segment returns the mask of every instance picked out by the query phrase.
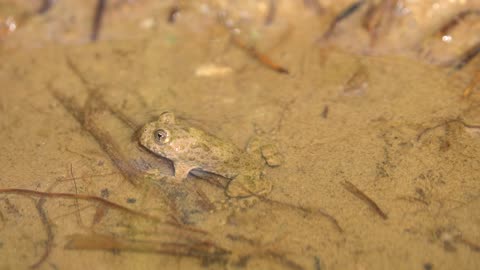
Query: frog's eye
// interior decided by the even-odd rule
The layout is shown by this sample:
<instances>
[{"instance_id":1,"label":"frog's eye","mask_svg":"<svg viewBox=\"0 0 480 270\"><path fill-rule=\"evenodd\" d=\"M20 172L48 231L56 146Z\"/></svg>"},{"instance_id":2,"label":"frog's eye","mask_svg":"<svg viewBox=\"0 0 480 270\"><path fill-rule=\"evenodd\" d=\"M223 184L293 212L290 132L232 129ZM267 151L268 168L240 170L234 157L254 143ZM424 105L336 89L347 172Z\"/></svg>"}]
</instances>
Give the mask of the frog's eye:
<instances>
[{"instance_id":1,"label":"frog's eye","mask_svg":"<svg viewBox=\"0 0 480 270\"><path fill-rule=\"evenodd\" d=\"M163 144L167 143L170 139L170 137L168 131L163 129L159 129L154 132L154 137L157 143L162 144Z\"/></svg>"}]
</instances>

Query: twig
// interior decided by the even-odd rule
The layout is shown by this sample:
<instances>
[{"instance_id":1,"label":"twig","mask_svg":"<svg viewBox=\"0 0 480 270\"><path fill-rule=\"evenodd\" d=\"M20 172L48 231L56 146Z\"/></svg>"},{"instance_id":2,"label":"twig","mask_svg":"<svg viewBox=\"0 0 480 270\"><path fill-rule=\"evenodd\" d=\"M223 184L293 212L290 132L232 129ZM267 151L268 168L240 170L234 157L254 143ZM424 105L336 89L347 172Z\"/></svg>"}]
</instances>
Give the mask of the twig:
<instances>
[{"instance_id":1,"label":"twig","mask_svg":"<svg viewBox=\"0 0 480 270\"><path fill-rule=\"evenodd\" d=\"M177 18L177 16L180 10L178 6L179 5L173 5L170 9L168 13L167 22L171 24L175 23Z\"/></svg>"},{"instance_id":2,"label":"twig","mask_svg":"<svg viewBox=\"0 0 480 270\"><path fill-rule=\"evenodd\" d=\"M44 209L43 210L43 206L45 202L45 198L40 198L36 205L36 208L39 214L42 223L44 227L47 234L47 238L45 242L45 249L41 257L34 264L30 266L30 268L35 269L39 267L45 262L49 255L52 248L52 244L54 239L54 235L49 221Z\"/></svg>"},{"instance_id":3,"label":"twig","mask_svg":"<svg viewBox=\"0 0 480 270\"><path fill-rule=\"evenodd\" d=\"M319 256L314 256L314 269L317 270L321 270L321 262Z\"/></svg>"},{"instance_id":4,"label":"twig","mask_svg":"<svg viewBox=\"0 0 480 270\"><path fill-rule=\"evenodd\" d=\"M121 155L116 149L120 148L114 144L114 142L110 136L91 123L92 122L86 120L86 116L72 101L68 99L58 92L52 91L53 96L65 109L68 112L87 130L100 146L108 156L117 169L119 170L123 177L135 186L138 184L135 177L139 174L138 170L122 161L124 159Z\"/></svg>"},{"instance_id":5,"label":"twig","mask_svg":"<svg viewBox=\"0 0 480 270\"><path fill-rule=\"evenodd\" d=\"M79 205L78 198L75 198L74 203L75 203L75 207L77 211L75 212L76 214L77 219L79 223L83 226L83 222L81 218L79 207ZM70 162L70 173L71 177L73 180L75 190L75 194L79 195L78 194L78 190L75 177L73 173L73 166Z\"/></svg>"},{"instance_id":6,"label":"twig","mask_svg":"<svg viewBox=\"0 0 480 270\"><path fill-rule=\"evenodd\" d=\"M252 46L248 46L242 41L237 37L236 38L235 33L232 37L233 42L235 45L249 53L250 55L256 59L261 63L266 66L275 71L282 74L289 74L289 70L285 68L274 62L271 58L266 55L262 53L258 52L256 48Z\"/></svg>"},{"instance_id":7,"label":"twig","mask_svg":"<svg viewBox=\"0 0 480 270\"><path fill-rule=\"evenodd\" d=\"M474 89L476 85L480 84L480 71L478 71L475 76L471 81L467 87L465 89L463 93L463 98L467 98L470 96Z\"/></svg>"},{"instance_id":8,"label":"twig","mask_svg":"<svg viewBox=\"0 0 480 270\"><path fill-rule=\"evenodd\" d=\"M350 182L345 180L342 184L344 188L358 198L363 201L376 213L382 218L385 220L389 218L388 217L386 213L378 206L376 202L375 202L363 192Z\"/></svg>"},{"instance_id":9,"label":"twig","mask_svg":"<svg viewBox=\"0 0 480 270\"><path fill-rule=\"evenodd\" d=\"M167 242L159 241L144 240L124 239L108 235L97 234L89 235L84 235L74 234L69 237L69 242L65 245L65 249L88 250L118 250L136 252L157 253L178 256L184 256L200 258L210 262L227 262L227 257L231 252L226 249L209 242L203 241L195 241L192 243Z\"/></svg>"},{"instance_id":10,"label":"twig","mask_svg":"<svg viewBox=\"0 0 480 270\"><path fill-rule=\"evenodd\" d=\"M254 195L257 197L262 201L270 204L288 208L295 210L300 211L306 214L319 214L324 217L328 219L334 226L337 230L338 231L342 233L344 231L342 227L341 227L336 219L332 216L324 211L320 209L316 209L305 207L295 205L284 202L279 201L270 199L264 196L258 195Z\"/></svg>"},{"instance_id":11,"label":"twig","mask_svg":"<svg viewBox=\"0 0 480 270\"><path fill-rule=\"evenodd\" d=\"M472 242L472 241L466 239L460 236L456 238L456 242L457 241L467 246L472 250L476 252L480 252L480 245Z\"/></svg>"},{"instance_id":12,"label":"twig","mask_svg":"<svg viewBox=\"0 0 480 270\"><path fill-rule=\"evenodd\" d=\"M53 5L54 0L42 0L42 5L40 7L37 11L38 14L44 14L50 10Z\"/></svg>"},{"instance_id":13,"label":"twig","mask_svg":"<svg viewBox=\"0 0 480 270\"><path fill-rule=\"evenodd\" d=\"M82 200L100 203L101 204L115 209L123 211L129 214L147 219L152 221L161 223L183 231L188 231L205 235L209 232L200 229L179 223L175 221L167 221L163 220L158 217L137 211L113 202L107 200L101 197L91 195L79 194L67 193L45 192L38 191L25 189L9 188L4 189L0 189L0 194L16 194L26 196L45 197L54 198L73 199L78 198L76 199Z\"/></svg>"},{"instance_id":14,"label":"twig","mask_svg":"<svg viewBox=\"0 0 480 270\"><path fill-rule=\"evenodd\" d=\"M313 8L314 11L319 15L323 13L324 13L325 10L321 5L318 0L303 0L304 4L305 7L309 8Z\"/></svg>"},{"instance_id":15,"label":"twig","mask_svg":"<svg viewBox=\"0 0 480 270\"><path fill-rule=\"evenodd\" d=\"M375 46L376 42L380 32L382 25L384 29L390 27L392 19L394 18L394 12L397 5L398 0L382 0L380 4L375 5L371 4L368 10L363 23L365 27L369 33L370 37L370 46Z\"/></svg>"},{"instance_id":16,"label":"twig","mask_svg":"<svg viewBox=\"0 0 480 270\"><path fill-rule=\"evenodd\" d=\"M253 254L249 254L244 256L240 259L240 265L245 266L250 259L257 257L271 259L283 265L288 268L296 270L303 270L304 268L300 265L286 257L285 254L275 251L271 249L265 249L264 250L262 246L259 251L257 247L263 245L257 240L253 239L240 235L227 234L226 237L231 240L246 243L251 246L256 247L257 251Z\"/></svg>"},{"instance_id":17,"label":"twig","mask_svg":"<svg viewBox=\"0 0 480 270\"><path fill-rule=\"evenodd\" d=\"M347 18L360 8L366 1L364 0L360 0L355 2L349 6L344 10L337 15L330 24L328 29L327 30L323 35L323 39L329 38L332 34L338 23L343 20Z\"/></svg>"},{"instance_id":18,"label":"twig","mask_svg":"<svg viewBox=\"0 0 480 270\"><path fill-rule=\"evenodd\" d=\"M467 17L472 15L479 16L480 16L480 10L476 9L473 10L465 10L461 11L445 24L437 31L437 33L443 36L447 34L455 27L457 26L459 22L463 20Z\"/></svg>"},{"instance_id":19,"label":"twig","mask_svg":"<svg viewBox=\"0 0 480 270\"><path fill-rule=\"evenodd\" d=\"M476 125L468 124L463 121L459 118L455 118L457 119L452 119L444 121L444 122L434 126L426 128L420 132L417 136L416 140L418 141L427 133L431 131L440 127L445 126L451 123L455 123L454 122L462 124L464 127L474 129L480 129L480 125Z\"/></svg>"},{"instance_id":20,"label":"twig","mask_svg":"<svg viewBox=\"0 0 480 270\"><path fill-rule=\"evenodd\" d=\"M321 114L324 119L325 117L325 120L328 116L329 110L329 106L327 105L325 105L323 110Z\"/></svg>"},{"instance_id":21,"label":"twig","mask_svg":"<svg viewBox=\"0 0 480 270\"><path fill-rule=\"evenodd\" d=\"M458 60L456 65L453 66L454 71L455 70L459 70L461 69L476 57L480 52L480 42L479 42L473 46L461 55Z\"/></svg>"},{"instance_id":22,"label":"twig","mask_svg":"<svg viewBox=\"0 0 480 270\"><path fill-rule=\"evenodd\" d=\"M273 23L275 16L277 12L277 9L276 0L269 0L269 6L267 16L266 16L264 24L267 25L269 25Z\"/></svg>"},{"instance_id":23,"label":"twig","mask_svg":"<svg viewBox=\"0 0 480 270\"><path fill-rule=\"evenodd\" d=\"M95 13L92 26L91 38L91 41L95 41L98 39L100 28L101 30L102 21L105 9L106 4L106 0L97 0L97 4L95 9Z\"/></svg>"},{"instance_id":24,"label":"twig","mask_svg":"<svg viewBox=\"0 0 480 270\"><path fill-rule=\"evenodd\" d=\"M127 161L126 155L119 151L120 147L116 143L111 136L95 123L96 119L95 117L98 112L108 111L115 117L127 124L130 128L135 129L137 125L120 114L115 110L108 106L99 94L96 88L92 86L69 57L67 57L67 64L75 75L76 75L84 86L89 95L85 108L81 108L58 92L52 91L52 95L63 105L65 109L73 115L86 131L88 131L111 160L114 165L120 172L125 179L135 186L143 183L145 174L143 171ZM184 221L188 213L193 213L193 209L198 212L202 211L207 209L196 209L198 206L203 207L208 206L210 202L205 201L200 205L195 204L195 200L189 199L199 195L191 190L184 190L188 199L178 196L179 190L185 189L185 184L182 188L177 185L161 184L160 189L165 196L165 200L168 206L172 209L173 213L171 216L176 222ZM182 210L178 210L178 206L182 206ZM196 197L202 201L202 197ZM185 210L190 208L190 212Z\"/></svg>"},{"instance_id":25,"label":"twig","mask_svg":"<svg viewBox=\"0 0 480 270\"><path fill-rule=\"evenodd\" d=\"M94 97L95 102L105 108L113 114L125 124L132 129L136 130L141 126L133 120L128 117L120 111L114 108L108 104L98 95L98 91L97 87L92 86L91 84L85 77L76 64L72 60L68 55L66 61L68 67L81 82L87 91L90 97ZM62 97L59 93L54 93L57 95L54 95L55 98L64 100L64 102L69 101ZM82 116L79 122L83 123L84 120ZM77 115L79 110L77 108Z\"/></svg>"},{"instance_id":26,"label":"twig","mask_svg":"<svg viewBox=\"0 0 480 270\"><path fill-rule=\"evenodd\" d=\"M59 182L63 182L77 180L81 180L91 178L98 177L102 177L116 175L120 174L117 172L111 172L113 173L107 173L103 174L93 175L82 176L71 178L63 178L59 180Z\"/></svg>"},{"instance_id":27,"label":"twig","mask_svg":"<svg viewBox=\"0 0 480 270\"><path fill-rule=\"evenodd\" d=\"M124 206L114 203L103 198L92 195L79 194L67 193L45 192L38 191L25 189L9 188L0 189L0 193L9 194L15 194L27 196L44 197L54 198L75 199L90 201L100 203L109 207L117 209L123 211L132 215L137 216L158 222L162 221L157 217L153 216L133 210Z\"/></svg>"},{"instance_id":28,"label":"twig","mask_svg":"<svg viewBox=\"0 0 480 270\"><path fill-rule=\"evenodd\" d=\"M291 269L296 270L302 270L305 268L304 267L289 259L283 254L270 250L266 250L263 255L272 258L281 264Z\"/></svg>"}]
</instances>

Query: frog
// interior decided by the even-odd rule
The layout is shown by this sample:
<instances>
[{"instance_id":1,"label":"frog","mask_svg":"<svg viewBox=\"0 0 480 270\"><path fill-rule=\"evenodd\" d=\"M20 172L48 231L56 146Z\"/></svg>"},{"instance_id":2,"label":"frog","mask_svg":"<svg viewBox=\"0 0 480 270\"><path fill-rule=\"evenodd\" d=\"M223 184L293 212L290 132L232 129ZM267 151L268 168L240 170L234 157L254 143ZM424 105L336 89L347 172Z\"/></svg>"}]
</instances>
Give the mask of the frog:
<instances>
[{"instance_id":1,"label":"frog","mask_svg":"<svg viewBox=\"0 0 480 270\"><path fill-rule=\"evenodd\" d=\"M155 120L144 125L140 131L139 144L155 155L168 159L173 162L174 170L173 183L182 183L192 171L198 170L220 176L229 179L228 183L225 189L226 196L230 198L245 198L253 196L263 196L271 192L273 186L272 181L267 179L264 175L265 164L275 167L279 165L280 155L271 144L261 145L261 140L255 139L250 143L246 150L242 150L229 140L222 139L203 130L193 126L183 121L178 121L174 113L170 111L165 111Z\"/></svg>"}]
</instances>

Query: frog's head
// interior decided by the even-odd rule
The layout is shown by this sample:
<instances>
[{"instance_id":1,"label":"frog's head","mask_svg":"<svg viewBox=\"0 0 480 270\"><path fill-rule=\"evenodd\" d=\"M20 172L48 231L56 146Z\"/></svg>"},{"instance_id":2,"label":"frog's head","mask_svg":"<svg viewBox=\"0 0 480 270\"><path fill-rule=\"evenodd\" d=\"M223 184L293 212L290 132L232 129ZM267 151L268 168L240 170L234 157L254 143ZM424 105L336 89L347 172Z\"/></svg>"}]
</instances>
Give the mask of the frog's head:
<instances>
[{"instance_id":1,"label":"frog's head","mask_svg":"<svg viewBox=\"0 0 480 270\"><path fill-rule=\"evenodd\" d=\"M157 120L146 124L140 132L139 142L143 147L158 155L174 160L182 150L181 146L184 138L189 136L182 126L176 123L175 115L171 112L163 112Z\"/></svg>"}]
</instances>

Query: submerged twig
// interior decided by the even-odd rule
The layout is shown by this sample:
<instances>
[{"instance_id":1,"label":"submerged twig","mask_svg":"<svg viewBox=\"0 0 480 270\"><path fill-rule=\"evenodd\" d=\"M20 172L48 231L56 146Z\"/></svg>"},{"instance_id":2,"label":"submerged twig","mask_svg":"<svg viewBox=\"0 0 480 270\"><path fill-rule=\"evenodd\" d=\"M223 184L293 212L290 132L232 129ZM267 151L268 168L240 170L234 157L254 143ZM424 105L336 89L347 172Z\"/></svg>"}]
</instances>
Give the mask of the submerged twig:
<instances>
[{"instance_id":1,"label":"submerged twig","mask_svg":"<svg viewBox=\"0 0 480 270\"><path fill-rule=\"evenodd\" d=\"M360 8L366 1L364 0L360 0L355 2L349 6L337 15L330 24L327 30L323 35L323 39L328 38L331 36L339 22L347 18Z\"/></svg>"},{"instance_id":2,"label":"submerged twig","mask_svg":"<svg viewBox=\"0 0 480 270\"><path fill-rule=\"evenodd\" d=\"M369 33L370 37L370 47L375 45L382 27L385 29L389 28L394 15L395 8L397 4L398 0L382 0L380 4L375 5L371 4L364 19L364 23L363 24Z\"/></svg>"},{"instance_id":3,"label":"submerged twig","mask_svg":"<svg viewBox=\"0 0 480 270\"><path fill-rule=\"evenodd\" d=\"M389 218L388 217L386 213L379 207L377 203L372 200L372 199L350 182L345 180L342 184L344 188L358 198L363 201L376 213L382 218L385 220Z\"/></svg>"},{"instance_id":4,"label":"submerged twig","mask_svg":"<svg viewBox=\"0 0 480 270\"><path fill-rule=\"evenodd\" d=\"M135 216L139 217L166 225L170 226L173 228L184 231L189 231L194 233L198 233L206 236L208 232L200 229L179 223L175 221L167 221L155 216L137 211L113 202L107 200L101 197L96 196L92 195L80 194L67 193L47 192L38 191L26 189L10 188L6 188L4 189L0 189L0 194L16 194L24 196L44 197L53 198L71 199L75 199L99 203L104 206L119 210L129 214Z\"/></svg>"},{"instance_id":5,"label":"submerged twig","mask_svg":"<svg viewBox=\"0 0 480 270\"><path fill-rule=\"evenodd\" d=\"M34 264L30 266L30 268L35 269L42 265L45 262L49 255L52 248L52 244L54 239L54 236L52 228L44 209L43 208L44 203L46 202L45 198L40 198L40 199L36 204L36 208L39 214L42 223L45 229L47 236L47 238L45 242L45 248L43 253L41 257Z\"/></svg>"},{"instance_id":6,"label":"submerged twig","mask_svg":"<svg viewBox=\"0 0 480 270\"><path fill-rule=\"evenodd\" d=\"M296 270L304 270L304 267L289 259L285 256L285 254L280 253L270 250L266 250L263 254L259 254L261 258L262 257L265 256L265 257L272 258L279 263L291 269Z\"/></svg>"},{"instance_id":7,"label":"submerged twig","mask_svg":"<svg viewBox=\"0 0 480 270\"><path fill-rule=\"evenodd\" d=\"M239 261L239 266L244 266L253 258L263 258L272 259L276 262L288 268L296 270L302 270L305 268L300 265L292 260L288 259L285 253L274 250L270 248L266 248L262 247L262 243L256 239L252 239L242 235L232 234L227 234L226 237L232 241L245 243L251 246L255 247L256 251L254 254L248 254L241 257Z\"/></svg>"},{"instance_id":8,"label":"submerged twig","mask_svg":"<svg viewBox=\"0 0 480 270\"><path fill-rule=\"evenodd\" d=\"M65 245L65 249L86 250L113 250L148 253L155 253L178 256L182 256L199 258L209 263L216 262L224 263L227 261L227 257L231 252L228 250L212 243L204 241L197 241L184 243L176 242L171 242L144 240L126 239L102 234L84 235L74 234L69 237L69 242Z\"/></svg>"},{"instance_id":9,"label":"submerged twig","mask_svg":"<svg viewBox=\"0 0 480 270\"><path fill-rule=\"evenodd\" d=\"M304 6L308 8L312 8L317 14L321 14L325 11L321 4L320 4L318 0L303 0L304 4Z\"/></svg>"},{"instance_id":10,"label":"submerged twig","mask_svg":"<svg viewBox=\"0 0 480 270\"><path fill-rule=\"evenodd\" d=\"M475 243L461 236L458 236L455 240L465 245L471 249L471 250L476 252L480 252L480 244Z\"/></svg>"},{"instance_id":11,"label":"submerged twig","mask_svg":"<svg viewBox=\"0 0 480 270\"><path fill-rule=\"evenodd\" d=\"M52 91L52 95L64 106L66 110L72 114L87 132L89 132L103 150L108 156L124 178L135 186L142 184L148 174L127 159L126 154L121 152L121 148L111 136L102 127L96 123L98 113L103 112L110 112L113 118L117 118L133 130L138 129L139 125L117 110L108 105L98 93L98 89L87 80L69 57L67 57L67 63L73 73L77 76L84 86L89 95L86 105L82 108L58 92ZM191 214L207 211L211 209L209 201L205 201L206 197L195 191L186 185L162 183L159 187L164 196L165 201L172 211L172 217L178 222L185 223ZM160 177L155 177L155 181L161 181ZM198 205L196 201L203 201ZM180 197L179 194L186 194ZM178 210L178 205L182 208Z\"/></svg>"},{"instance_id":12,"label":"submerged twig","mask_svg":"<svg viewBox=\"0 0 480 270\"><path fill-rule=\"evenodd\" d=\"M91 98L98 104L101 104L101 107L106 109L113 114L125 124L129 127L134 130L139 129L140 125L117 109L114 108L105 102L98 94L98 89L91 84L85 77L76 64L75 65L71 58L67 56L66 61L68 67L73 73L81 82L86 89ZM77 117L76 117L79 122L83 124L84 120L83 115L82 117L78 117L81 111L80 109L70 106L71 112L75 113ZM68 101L67 99L62 97L59 93L54 93L55 98L64 100L64 103Z\"/></svg>"},{"instance_id":13,"label":"submerged twig","mask_svg":"<svg viewBox=\"0 0 480 270\"><path fill-rule=\"evenodd\" d=\"M295 210L300 211L305 214L318 214L324 217L332 223L337 230L337 231L341 232L345 231L343 229L335 218L321 209L314 209L312 208L299 206L288 203L270 199L264 196L258 195L254 195L258 198L263 202L265 202L271 205L274 205L289 208Z\"/></svg>"},{"instance_id":14,"label":"submerged twig","mask_svg":"<svg viewBox=\"0 0 480 270\"><path fill-rule=\"evenodd\" d=\"M138 185L138 181L137 177L140 173L137 169L123 161L125 158L115 149L120 149L119 146L115 145L114 140L110 136L85 119L86 115L70 100L58 92L52 91L53 96L65 109L69 113L88 131L100 146L111 160L115 166L120 172L125 179L135 186Z\"/></svg>"},{"instance_id":15,"label":"submerged twig","mask_svg":"<svg viewBox=\"0 0 480 270\"><path fill-rule=\"evenodd\" d=\"M44 14L49 11L52 7L54 2L54 0L42 0L42 3L40 7L37 11L38 14Z\"/></svg>"},{"instance_id":16,"label":"submerged twig","mask_svg":"<svg viewBox=\"0 0 480 270\"><path fill-rule=\"evenodd\" d=\"M237 37L233 34L232 39L234 44L238 47L244 50L249 53L252 57L256 59L261 63L266 66L275 71L282 74L289 74L289 70L285 68L274 62L271 58L264 54L259 52L254 46L249 46L247 45Z\"/></svg>"},{"instance_id":17,"label":"submerged twig","mask_svg":"<svg viewBox=\"0 0 480 270\"><path fill-rule=\"evenodd\" d=\"M439 34L443 36L448 34L452 29L458 25L458 23L470 16L474 15L476 16L480 16L480 10L476 9L472 9L474 10L464 10L460 12L457 14L440 28L437 32Z\"/></svg>"},{"instance_id":18,"label":"submerged twig","mask_svg":"<svg viewBox=\"0 0 480 270\"><path fill-rule=\"evenodd\" d=\"M76 180L73 171L73 166L70 162L70 166L69 169L70 175L74 185L75 193L76 194L78 195L78 190ZM83 226L83 222L80 215L79 204L78 200L79 199L75 198L74 202L76 210L78 210L74 213L76 213L76 216L79 223Z\"/></svg>"},{"instance_id":19,"label":"submerged twig","mask_svg":"<svg viewBox=\"0 0 480 270\"><path fill-rule=\"evenodd\" d=\"M267 25L268 25L272 24L275 18L276 12L277 14L277 5L276 0L269 0L269 6L267 16L266 16L264 24Z\"/></svg>"},{"instance_id":20,"label":"submerged twig","mask_svg":"<svg viewBox=\"0 0 480 270\"><path fill-rule=\"evenodd\" d=\"M480 52L480 42L477 43L462 54L456 62L457 62L453 67L454 70L459 70L461 69L476 57Z\"/></svg>"},{"instance_id":21,"label":"submerged twig","mask_svg":"<svg viewBox=\"0 0 480 270\"><path fill-rule=\"evenodd\" d=\"M141 217L152 220L157 222L161 221L158 217L152 216L148 214L142 213L113 202L107 200L103 198L92 195L79 194L67 193L45 192L38 191L26 189L8 188L0 189L0 194L15 194L27 196L44 197L55 198L59 198L79 200L83 200L95 202L100 203L109 207L119 210L123 211L132 215Z\"/></svg>"},{"instance_id":22,"label":"submerged twig","mask_svg":"<svg viewBox=\"0 0 480 270\"><path fill-rule=\"evenodd\" d=\"M475 76L471 81L467 87L465 89L463 93L463 98L468 98L471 94L476 86L480 84L480 71L478 71Z\"/></svg>"},{"instance_id":23,"label":"submerged twig","mask_svg":"<svg viewBox=\"0 0 480 270\"><path fill-rule=\"evenodd\" d=\"M173 5L169 10L167 18L167 22L171 24L175 23L178 15L180 11L178 5Z\"/></svg>"},{"instance_id":24,"label":"submerged twig","mask_svg":"<svg viewBox=\"0 0 480 270\"><path fill-rule=\"evenodd\" d=\"M96 41L98 38L102 23L102 21L104 14L106 4L106 0L97 0L97 4L95 9L95 13L92 26L91 38L90 36L91 41Z\"/></svg>"},{"instance_id":25,"label":"submerged twig","mask_svg":"<svg viewBox=\"0 0 480 270\"><path fill-rule=\"evenodd\" d=\"M321 114L321 115L325 120L328 116L329 112L329 106L327 105L325 105Z\"/></svg>"},{"instance_id":26,"label":"submerged twig","mask_svg":"<svg viewBox=\"0 0 480 270\"><path fill-rule=\"evenodd\" d=\"M447 120L441 123L431 127L426 128L419 133L416 138L416 141L418 141L427 133L440 127L445 126L451 123L459 123L463 125L464 127L469 128L476 129L480 129L480 125L474 125L465 123L464 121L459 118L457 118L453 119Z\"/></svg>"}]
</instances>

